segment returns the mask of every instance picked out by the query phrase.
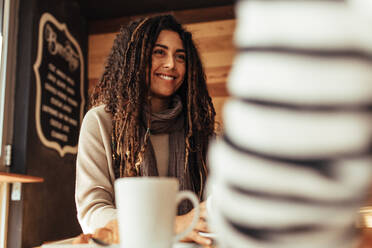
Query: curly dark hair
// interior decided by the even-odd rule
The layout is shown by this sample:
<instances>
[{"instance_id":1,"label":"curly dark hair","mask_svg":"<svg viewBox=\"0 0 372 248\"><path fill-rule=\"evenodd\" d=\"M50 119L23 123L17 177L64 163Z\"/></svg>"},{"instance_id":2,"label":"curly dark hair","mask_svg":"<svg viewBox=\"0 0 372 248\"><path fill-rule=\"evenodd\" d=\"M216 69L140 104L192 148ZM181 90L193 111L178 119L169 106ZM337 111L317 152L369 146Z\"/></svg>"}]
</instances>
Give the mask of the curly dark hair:
<instances>
[{"instance_id":1,"label":"curly dark hair","mask_svg":"<svg viewBox=\"0 0 372 248\"><path fill-rule=\"evenodd\" d=\"M170 30L179 34L186 52L186 71L182 85L176 92L181 98L183 106L186 148L185 155L185 170L190 170L191 179L195 191L201 196L203 192L207 172L206 161L206 153L210 137L214 135L215 111L207 89L205 73L197 50L193 42L191 33L186 31L171 15L160 15L131 22L128 26L121 28L115 40L111 51L107 59L103 74L99 82L94 89L91 98L90 107L106 104L105 110L113 115L113 129L112 134L113 152L113 159L117 161L120 177L129 176L141 176L138 166L141 162L147 143L147 136L141 146L140 137L141 121L141 115L144 105L149 103L151 96L149 89L149 82L152 62L152 53L159 34L162 30ZM150 123L147 123L145 128L149 128Z\"/></svg>"}]
</instances>

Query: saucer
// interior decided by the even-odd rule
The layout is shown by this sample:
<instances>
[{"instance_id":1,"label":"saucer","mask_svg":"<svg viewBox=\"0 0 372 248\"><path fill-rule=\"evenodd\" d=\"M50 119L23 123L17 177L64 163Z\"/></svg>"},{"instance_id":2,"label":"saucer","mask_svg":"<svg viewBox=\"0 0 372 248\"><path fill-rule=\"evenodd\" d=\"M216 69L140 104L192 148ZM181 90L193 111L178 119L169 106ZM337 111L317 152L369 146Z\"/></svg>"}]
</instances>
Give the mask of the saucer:
<instances>
[{"instance_id":1,"label":"saucer","mask_svg":"<svg viewBox=\"0 0 372 248\"><path fill-rule=\"evenodd\" d=\"M216 234L214 233L200 232L197 233L201 236L210 238L215 239L216 238Z\"/></svg>"}]
</instances>

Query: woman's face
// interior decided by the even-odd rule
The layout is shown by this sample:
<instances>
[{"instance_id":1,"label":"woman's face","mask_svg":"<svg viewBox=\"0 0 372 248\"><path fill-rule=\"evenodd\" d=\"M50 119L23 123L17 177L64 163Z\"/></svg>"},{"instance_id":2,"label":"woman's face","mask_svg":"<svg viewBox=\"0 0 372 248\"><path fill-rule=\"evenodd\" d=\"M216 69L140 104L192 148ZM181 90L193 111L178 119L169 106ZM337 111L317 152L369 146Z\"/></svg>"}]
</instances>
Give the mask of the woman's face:
<instances>
[{"instance_id":1,"label":"woman's face","mask_svg":"<svg viewBox=\"0 0 372 248\"><path fill-rule=\"evenodd\" d=\"M152 54L151 83L150 89L153 96L160 98L168 98L174 94L180 87L183 81L186 69L186 53L181 39L176 32L168 30L162 30L159 35L154 47Z\"/></svg>"}]
</instances>

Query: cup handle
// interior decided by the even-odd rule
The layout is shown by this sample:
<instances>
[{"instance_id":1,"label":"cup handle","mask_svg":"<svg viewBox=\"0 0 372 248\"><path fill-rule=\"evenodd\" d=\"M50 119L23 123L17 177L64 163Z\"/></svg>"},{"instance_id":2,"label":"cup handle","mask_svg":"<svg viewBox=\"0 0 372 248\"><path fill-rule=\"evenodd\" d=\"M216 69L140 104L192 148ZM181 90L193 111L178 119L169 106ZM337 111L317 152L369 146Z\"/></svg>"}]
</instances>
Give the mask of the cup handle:
<instances>
[{"instance_id":1,"label":"cup handle","mask_svg":"<svg viewBox=\"0 0 372 248\"><path fill-rule=\"evenodd\" d=\"M199 219L200 213L199 205L199 201L197 197L194 192L188 191L182 191L177 194L176 201L177 205L183 200L188 199L192 202L193 206L195 209L193 219L190 225L182 232L173 237L173 243L175 243L182 239L183 238L193 230L193 229L196 225Z\"/></svg>"}]
</instances>

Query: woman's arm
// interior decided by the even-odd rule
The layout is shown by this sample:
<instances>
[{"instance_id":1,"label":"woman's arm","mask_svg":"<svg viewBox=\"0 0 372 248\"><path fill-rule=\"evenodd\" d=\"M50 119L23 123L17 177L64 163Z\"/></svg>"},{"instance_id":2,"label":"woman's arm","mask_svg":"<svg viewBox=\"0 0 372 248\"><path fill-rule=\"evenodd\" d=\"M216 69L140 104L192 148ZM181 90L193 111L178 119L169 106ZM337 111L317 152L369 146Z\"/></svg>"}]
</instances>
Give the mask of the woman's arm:
<instances>
[{"instance_id":1,"label":"woman's arm","mask_svg":"<svg viewBox=\"0 0 372 248\"><path fill-rule=\"evenodd\" d=\"M114 204L114 189L113 184L115 179L113 173L111 162L111 136L112 124L110 115L104 111L104 106L100 106L89 111L84 118L81 128L79 140L76 168L76 185L75 198L78 216L79 221L84 233L91 233L96 229L105 226L111 220L116 218L116 210Z\"/></svg>"}]
</instances>

